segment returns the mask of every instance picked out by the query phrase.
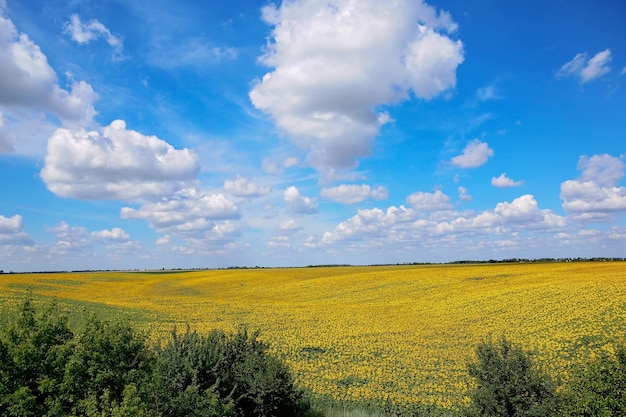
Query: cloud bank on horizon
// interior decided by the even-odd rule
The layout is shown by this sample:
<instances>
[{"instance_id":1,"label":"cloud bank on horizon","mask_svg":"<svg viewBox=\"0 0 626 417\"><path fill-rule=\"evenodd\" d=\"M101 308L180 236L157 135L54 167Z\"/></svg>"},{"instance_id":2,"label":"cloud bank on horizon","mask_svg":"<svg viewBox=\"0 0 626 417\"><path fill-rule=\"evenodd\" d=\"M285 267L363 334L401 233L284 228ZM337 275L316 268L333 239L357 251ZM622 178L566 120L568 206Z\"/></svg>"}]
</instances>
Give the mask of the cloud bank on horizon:
<instances>
[{"instance_id":1,"label":"cloud bank on horizon","mask_svg":"<svg viewBox=\"0 0 626 417\"><path fill-rule=\"evenodd\" d=\"M442 10L437 1L301 0L223 5L180 5L169 0L112 7L38 0L28 4L0 2L0 175L4 177L0 207L0 268L6 271L182 267L277 266L340 263L388 263L524 257L626 256L626 123L623 114L626 49L620 42L626 31L610 8L592 8L582 1L532 17L532 28L547 28L547 22L558 22L551 41L516 18L531 6L452 3ZM567 29L584 19L598 31L593 41Z\"/></svg>"}]
</instances>

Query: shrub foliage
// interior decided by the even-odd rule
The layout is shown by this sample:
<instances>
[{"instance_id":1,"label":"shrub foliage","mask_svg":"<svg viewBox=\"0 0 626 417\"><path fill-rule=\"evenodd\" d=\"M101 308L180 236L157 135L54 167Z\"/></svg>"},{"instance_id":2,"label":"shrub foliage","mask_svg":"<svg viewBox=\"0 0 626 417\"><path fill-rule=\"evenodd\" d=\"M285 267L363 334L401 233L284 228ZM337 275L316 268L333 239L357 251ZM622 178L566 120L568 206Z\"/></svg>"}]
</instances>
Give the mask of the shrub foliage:
<instances>
[{"instance_id":1,"label":"shrub foliage","mask_svg":"<svg viewBox=\"0 0 626 417\"><path fill-rule=\"evenodd\" d=\"M509 341L504 336L498 341L486 340L479 344L476 350L476 362L469 363L468 368L469 375L475 379L475 387L471 393L472 402L467 412L467 416L484 417L536 417L553 415L557 409L556 385L547 374L543 373L534 363L529 353Z\"/></svg>"},{"instance_id":2,"label":"shrub foliage","mask_svg":"<svg viewBox=\"0 0 626 417\"><path fill-rule=\"evenodd\" d=\"M68 328L68 319L53 306L36 313L32 300L28 299L21 306L18 319L0 332L0 416L39 417L67 416L112 417L170 416L175 417L258 416L267 417L297 416L305 414L308 409L286 365L268 352L268 346L257 339L259 335L243 329L232 335L216 330L204 336L189 330L180 335L174 330L170 339L164 346L150 347L144 335L137 333L129 323L124 321L108 322L90 316L83 331L77 335Z\"/></svg>"},{"instance_id":3,"label":"shrub foliage","mask_svg":"<svg viewBox=\"0 0 626 417\"><path fill-rule=\"evenodd\" d=\"M574 373L573 381L569 384L570 388L563 409L562 415L573 417L596 416L601 417L626 416L626 346L618 346L613 354L602 350L597 356L585 366L579 367Z\"/></svg>"}]
</instances>

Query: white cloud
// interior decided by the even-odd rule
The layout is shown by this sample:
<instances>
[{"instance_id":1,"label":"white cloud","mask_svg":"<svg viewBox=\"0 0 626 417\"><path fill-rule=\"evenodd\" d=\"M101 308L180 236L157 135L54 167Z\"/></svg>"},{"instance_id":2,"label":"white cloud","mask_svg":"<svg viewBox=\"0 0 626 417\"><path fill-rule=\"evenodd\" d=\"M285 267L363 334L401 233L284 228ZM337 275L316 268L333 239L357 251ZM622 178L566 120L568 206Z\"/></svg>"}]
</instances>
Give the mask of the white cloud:
<instances>
[{"instance_id":1,"label":"white cloud","mask_svg":"<svg viewBox=\"0 0 626 417\"><path fill-rule=\"evenodd\" d=\"M211 220L231 220L240 218L237 206L222 194L207 194L191 188L182 190L162 201L145 203L138 209L127 207L122 208L121 214L123 218L127 219L131 218L148 220L151 226L160 232L167 231L171 229L180 231L195 230L211 224Z\"/></svg>"},{"instance_id":2,"label":"white cloud","mask_svg":"<svg viewBox=\"0 0 626 417\"><path fill-rule=\"evenodd\" d=\"M270 174L282 174L285 170L285 169L293 167L299 164L299 159L295 157L287 157L282 160L278 160L270 158L264 158L262 162L262 169L266 172Z\"/></svg>"},{"instance_id":3,"label":"white cloud","mask_svg":"<svg viewBox=\"0 0 626 417\"><path fill-rule=\"evenodd\" d=\"M294 220L292 219L288 219L284 221L279 225L279 229L283 234L286 233L292 233L297 230L301 229L300 225Z\"/></svg>"},{"instance_id":4,"label":"white cloud","mask_svg":"<svg viewBox=\"0 0 626 417\"><path fill-rule=\"evenodd\" d=\"M497 100L503 98L498 95L498 94L494 85L488 85L477 90L476 95L479 101L484 101Z\"/></svg>"},{"instance_id":5,"label":"white cloud","mask_svg":"<svg viewBox=\"0 0 626 417\"><path fill-rule=\"evenodd\" d=\"M5 131L4 124L4 119L3 114L0 110L0 154L5 153L11 153L14 149L11 138L9 136L8 132Z\"/></svg>"},{"instance_id":6,"label":"white cloud","mask_svg":"<svg viewBox=\"0 0 626 417\"><path fill-rule=\"evenodd\" d=\"M284 200L288 205L291 212L295 214L314 214L318 212L317 207L317 200L313 198L302 196L296 186L290 186L283 192Z\"/></svg>"},{"instance_id":7,"label":"white cloud","mask_svg":"<svg viewBox=\"0 0 626 417\"><path fill-rule=\"evenodd\" d=\"M23 231L23 218L19 214L8 218L0 214L0 245L27 245L32 244L32 240L28 234Z\"/></svg>"},{"instance_id":8,"label":"white cloud","mask_svg":"<svg viewBox=\"0 0 626 417\"><path fill-rule=\"evenodd\" d=\"M607 73L612 69L609 65L612 59L612 55L610 49L606 49L606 50L599 52L591 58L587 60L587 53L578 53L573 59L562 66L557 73L557 77L576 76L582 84L600 77Z\"/></svg>"},{"instance_id":9,"label":"white cloud","mask_svg":"<svg viewBox=\"0 0 626 417\"><path fill-rule=\"evenodd\" d=\"M462 186L459 186L457 190L459 195L459 197L461 200L470 202L472 201L472 197L468 192L466 188Z\"/></svg>"},{"instance_id":10,"label":"white cloud","mask_svg":"<svg viewBox=\"0 0 626 417\"><path fill-rule=\"evenodd\" d=\"M156 245L162 246L165 245L169 245L171 242L171 236L166 234L166 235L159 237L156 241Z\"/></svg>"},{"instance_id":11,"label":"white cloud","mask_svg":"<svg viewBox=\"0 0 626 417\"><path fill-rule=\"evenodd\" d=\"M434 193L416 192L407 197L406 202L418 211L429 212L448 210L452 208L450 201L450 197L444 194L439 189Z\"/></svg>"},{"instance_id":12,"label":"white cloud","mask_svg":"<svg viewBox=\"0 0 626 417\"><path fill-rule=\"evenodd\" d=\"M346 204L354 204L368 199L383 200L388 198L388 193L385 187L380 186L373 188L366 184L343 184L332 188L323 188L321 191L321 197L341 203Z\"/></svg>"},{"instance_id":13,"label":"white cloud","mask_svg":"<svg viewBox=\"0 0 626 417\"><path fill-rule=\"evenodd\" d=\"M430 99L454 87L456 83L456 69L463 60L463 45L444 34L454 32L456 26L446 12L439 13L432 7L420 1L404 0L389 2L378 0L361 1L337 0L326 2L303 0L282 3L280 7L270 5L263 8L263 19L274 28L261 61L274 69L251 89L250 98L254 106L270 115L278 127L299 147L309 151L309 163L320 170L354 168L357 158L370 154L372 141L382 125L390 121L391 117L379 108L383 105L407 99L411 93L420 98Z\"/></svg>"},{"instance_id":14,"label":"white cloud","mask_svg":"<svg viewBox=\"0 0 626 417\"><path fill-rule=\"evenodd\" d=\"M49 140L45 164L40 174L50 191L60 196L100 200L105 199L126 200L149 199L169 195L182 187L184 183L194 178L199 170L198 157L187 149L177 150L164 141L154 136L146 136L132 130L127 130L124 120L116 120L100 131L73 130L62 128L58 129Z\"/></svg>"},{"instance_id":15,"label":"white cloud","mask_svg":"<svg viewBox=\"0 0 626 417\"><path fill-rule=\"evenodd\" d=\"M149 59L152 64L165 69L173 69L181 67L202 69L204 66L237 59L239 53L237 49L233 47L216 45L206 39L199 37L173 40L166 37L160 37L157 45L153 51L149 54Z\"/></svg>"},{"instance_id":16,"label":"white cloud","mask_svg":"<svg viewBox=\"0 0 626 417\"><path fill-rule=\"evenodd\" d=\"M140 243L131 241L129 235L122 229L118 227L102 230L89 232L86 227L75 225L71 226L63 221L48 230L56 236L57 241L52 247L39 247L40 251L53 259L53 265L61 265L68 262L73 265L77 262L85 268L93 269L106 268L106 263L101 263L103 258L112 258L117 261L124 260L129 256L138 256L142 249ZM80 254L80 259L76 258Z\"/></svg>"},{"instance_id":17,"label":"white cloud","mask_svg":"<svg viewBox=\"0 0 626 417\"><path fill-rule=\"evenodd\" d=\"M94 40L101 38L105 40L114 50L113 59L118 60L122 58L123 44L122 40L118 37L113 35L107 27L97 20L93 19L87 23L81 22L80 18L77 14L73 14L70 18L70 21L66 23L65 30L71 37L75 41L80 44L86 44Z\"/></svg>"},{"instance_id":18,"label":"white cloud","mask_svg":"<svg viewBox=\"0 0 626 417\"><path fill-rule=\"evenodd\" d=\"M69 92L58 85L57 75L48 62L46 57L35 43L26 34L18 32L12 21L5 17L0 9L0 105L11 107L20 106L39 109L53 113L65 121L80 121L84 123L89 122L95 113L93 106L96 96L90 85L83 81L73 83Z\"/></svg>"},{"instance_id":19,"label":"white cloud","mask_svg":"<svg viewBox=\"0 0 626 417\"><path fill-rule=\"evenodd\" d=\"M148 221L149 225L158 232L178 237L183 239L192 246L198 247L231 243L240 232L240 226L233 222L241 217L237 206L222 194L208 194L189 187L161 201L145 203L139 208L125 207L121 208L121 218L126 219L139 219ZM165 244L170 241L168 236L166 240L159 240L159 244Z\"/></svg>"},{"instance_id":20,"label":"white cloud","mask_svg":"<svg viewBox=\"0 0 626 417\"><path fill-rule=\"evenodd\" d=\"M428 247L452 247L458 242L465 250L469 244L478 246L497 235L500 242L520 240L520 233L546 232L550 231L556 233L567 225L566 219L547 209L539 209L537 202L532 195L524 195L510 202L498 203L494 209L478 213L470 212L450 212L446 220L439 220L436 212L424 219L417 210L391 206L385 211L378 208L370 210L358 210L356 215L336 226L334 230L323 234L322 241L326 246L348 241L360 241L371 248L383 246L389 249L421 246ZM427 193L423 193L420 197L425 201ZM444 199L440 195L438 199L445 203ZM429 195L434 197L437 193Z\"/></svg>"},{"instance_id":21,"label":"white cloud","mask_svg":"<svg viewBox=\"0 0 626 417\"><path fill-rule=\"evenodd\" d=\"M485 164L490 157L494 154L493 150L489 148L488 144L477 139L474 139L467 144L462 153L462 154L451 159L452 164L456 165L462 168L475 168Z\"/></svg>"},{"instance_id":22,"label":"white cloud","mask_svg":"<svg viewBox=\"0 0 626 417\"><path fill-rule=\"evenodd\" d=\"M224 184L224 191L234 196L250 198L259 197L267 194L271 191L271 187L261 187L257 184L247 178L237 175L236 179L232 180L226 180Z\"/></svg>"},{"instance_id":23,"label":"white cloud","mask_svg":"<svg viewBox=\"0 0 626 417\"><path fill-rule=\"evenodd\" d=\"M342 241L349 240L357 240L387 236L392 230L396 230L400 227L407 227L408 223L415 219L417 213L412 209L401 206L398 207L392 206L385 211L379 208L363 210L358 210L356 215L349 219L337 225L333 232L324 232L322 239L323 244L331 244Z\"/></svg>"},{"instance_id":24,"label":"white cloud","mask_svg":"<svg viewBox=\"0 0 626 417\"><path fill-rule=\"evenodd\" d=\"M96 113L93 104L97 97L90 84L83 81L72 81L68 91L59 85L57 76L39 47L24 33L19 32L11 20L4 15L4 10L0 7L0 109L5 120L0 128L0 152L16 152L26 154L33 154L33 148L41 149L40 144L31 143L35 137L42 142L49 136L39 134L41 130L48 130L50 123L43 114L48 113L57 117L66 125L90 125Z\"/></svg>"},{"instance_id":25,"label":"white cloud","mask_svg":"<svg viewBox=\"0 0 626 417\"><path fill-rule=\"evenodd\" d=\"M499 218L503 219L508 223L524 223L540 221L545 218L545 211L539 210L537 201L535 199L532 195L526 194L510 202L502 202L497 204L494 212Z\"/></svg>"},{"instance_id":26,"label":"white cloud","mask_svg":"<svg viewBox=\"0 0 626 417\"><path fill-rule=\"evenodd\" d=\"M89 237L90 237L86 228L81 226L70 226L65 222L61 222L54 227L49 229L56 236L58 240L54 247L51 248L51 252L56 255L65 255L71 252L82 251L92 245Z\"/></svg>"},{"instance_id":27,"label":"white cloud","mask_svg":"<svg viewBox=\"0 0 626 417\"><path fill-rule=\"evenodd\" d=\"M508 177L507 177L506 173L502 173L499 177L492 177L491 181L491 185L498 188L504 188L521 186L523 182L519 181L515 181Z\"/></svg>"},{"instance_id":28,"label":"white cloud","mask_svg":"<svg viewBox=\"0 0 626 417\"><path fill-rule=\"evenodd\" d=\"M112 242L127 242L131 237L122 229L118 227L115 227L110 230L104 230L91 232L92 236L97 239Z\"/></svg>"},{"instance_id":29,"label":"white cloud","mask_svg":"<svg viewBox=\"0 0 626 417\"><path fill-rule=\"evenodd\" d=\"M626 165L622 159L605 154L601 155L595 155L590 158L585 156L579 157L578 168L581 173L580 178L566 181L561 184L561 192L560 196L563 201L562 206L572 216L581 220L597 221L606 220L613 213L622 211L626 212L626 187L619 187L618 183L623 179Z\"/></svg>"}]
</instances>

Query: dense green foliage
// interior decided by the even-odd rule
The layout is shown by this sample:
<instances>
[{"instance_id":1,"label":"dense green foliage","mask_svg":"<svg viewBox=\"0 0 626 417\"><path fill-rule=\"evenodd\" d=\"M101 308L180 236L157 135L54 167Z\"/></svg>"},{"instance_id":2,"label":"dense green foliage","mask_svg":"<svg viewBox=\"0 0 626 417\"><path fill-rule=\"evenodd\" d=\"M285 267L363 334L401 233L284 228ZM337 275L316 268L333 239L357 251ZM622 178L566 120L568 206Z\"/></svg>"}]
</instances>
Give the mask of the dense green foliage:
<instances>
[{"instance_id":1,"label":"dense green foliage","mask_svg":"<svg viewBox=\"0 0 626 417\"><path fill-rule=\"evenodd\" d=\"M232 336L220 331L212 331L206 337L188 330L182 336L173 331L171 340L164 347L158 350L154 396L155 403L162 415L199 416L228 415L261 416L298 416L306 411L300 392L294 388L293 378L285 364L267 353L268 346L257 339L258 333L251 334L244 328Z\"/></svg>"},{"instance_id":2,"label":"dense green foliage","mask_svg":"<svg viewBox=\"0 0 626 417\"><path fill-rule=\"evenodd\" d=\"M137 333L127 321L107 322L90 316L83 331L76 335L69 329L67 319L53 305L40 313L36 312L31 300L27 299L21 307L18 319L0 332L0 415L25 417L80 416L94 417L223 416L241 417L248 416L299 416L308 411L286 365L268 353L268 346L257 339L258 334L243 329L232 335L215 331L204 337L188 330L182 336L173 331L171 339L163 347L151 348L144 335Z\"/></svg>"},{"instance_id":3,"label":"dense green foliage","mask_svg":"<svg viewBox=\"0 0 626 417\"><path fill-rule=\"evenodd\" d=\"M596 416L600 417L621 416L626 416L626 346L619 346L613 355L603 351L593 360L584 366L577 369L573 380L569 385L568 397L563 408L562 415L574 417Z\"/></svg>"},{"instance_id":4,"label":"dense green foliage","mask_svg":"<svg viewBox=\"0 0 626 417\"><path fill-rule=\"evenodd\" d=\"M471 404L465 411L467 417L510 417L514 416L535 417L552 416L557 417L619 417L626 416L626 346L618 347L613 355L603 350L598 352L595 358L577 367L572 378L557 393L556 384L533 360L530 353L503 337L498 341L486 340L476 348L476 361L469 363L468 371L476 384L470 394Z\"/></svg>"},{"instance_id":5,"label":"dense green foliage","mask_svg":"<svg viewBox=\"0 0 626 417\"><path fill-rule=\"evenodd\" d=\"M556 384L534 364L529 354L520 347L513 344L503 337L497 343L490 340L483 341L476 349L477 361L469 364L468 369L469 375L475 379L475 388L471 394L472 402L471 406L467 411L467 416L496 417L502 416L519 417L536 417L553 415L557 409Z\"/></svg>"}]
</instances>

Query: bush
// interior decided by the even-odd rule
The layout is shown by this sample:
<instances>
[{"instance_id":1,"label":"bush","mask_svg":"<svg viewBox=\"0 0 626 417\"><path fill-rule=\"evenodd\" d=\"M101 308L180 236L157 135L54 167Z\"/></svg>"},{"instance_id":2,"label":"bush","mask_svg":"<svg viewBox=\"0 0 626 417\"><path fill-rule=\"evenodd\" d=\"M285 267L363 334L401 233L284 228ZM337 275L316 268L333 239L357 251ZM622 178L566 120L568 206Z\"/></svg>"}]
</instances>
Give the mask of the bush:
<instances>
[{"instance_id":1,"label":"bush","mask_svg":"<svg viewBox=\"0 0 626 417\"><path fill-rule=\"evenodd\" d=\"M64 375L64 367L72 353L71 344L74 336L67 326L67 318L59 313L54 304L37 315L31 301L27 299L21 306L17 320L8 327L0 338L0 416L52 416L63 415L65 400L62 390Z\"/></svg>"},{"instance_id":2,"label":"bush","mask_svg":"<svg viewBox=\"0 0 626 417\"><path fill-rule=\"evenodd\" d=\"M0 333L0 416L40 417L75 416L98 417L219 417L245 417L250 416L275 417L304 415L308 410L287 366L268 352L268 346L258 340L258 334L243 329L232 335L216 330L203 336L189 330L180 336L174 329L171 339L164 346L153 349L148 345L145 337L135 331L127 321L107 322L90 316L82 333L76 336L68 327L66 317L53 306L37 314L29 297L21 306L18 319Z\"/></svg>"},{"instance_id":3,"label":"bush","mask_svg":"<svg viewBox=\"0 0 626 417\"><path fill-rule=\"evenodd\" d=\"M165 347L159 350L159 360L156 367L155 403L159 404L159 410L165 414L181 416L194 415L210 416L217 415L260 416L297 416L305 413L307 408L304 404L300 391L295 388L290 371L283 363L268 352L268 346L258 340L258 333L250 334L245 328L232 335L228 335L220 331L214 331L203 337L188 329L185 334L179 336L175 330L171 339ZM200 408L205 409L207 414L193 414Z\"/></svg>"},{"instance_id":4,"label":"bush","mask_svg":"<svg viewBox=\"0 0 626 417\"><path fill-rule=\"evenodd\" d=\"M65 372L63 386L70 410L74 414L92 416L109 416L124 403L131 401L138 403L144 402L148 392L139 392L151 378L152 364L156 358L154 352L149 349L145 338L134 331L128 322L106 322L90 316L83 332L73 345L72 353L65 365Z\"/></svg>"},{"instance_id":5,"label":"bush","mask_svg":"<svg viewBox=\"0 0 626 417\"><path fill-rule=\"evenodd\" d=\"M503 336L498 342L494 342L490 339L479 344L476 350L476 361L468 364L469 375L475 379L475 388L471 391L470 396L472 403L465 412L468 416L493 417L535 417L555 415L558 408L555 383L533 363L531 356L520 347L512 344Z\"/></svg>"},{"instance_id":6,"label":"bush","mask_svg":"<svg viewBox=\"0 0 626 417\"><path fill-rule=\"evenodd\" d=\"M183 416L205 417L234 415L234 410L231 398L227 395L220 398L218 394L218 383L220 379L218 372L218 367L222 359L223 341L224 337L215 331L205 337L188 330L185 334L180 335L174 330L171 338L164 348L158 348L158 359L155 367L153 383L153 402L155 410L160 414L171 416Z\"/></svg>"},{"instance_id":7,"label":"bush","mask_svg":"<svg viewBox=\"0 0 626 417\"><path fill-rule=\"evenodd\" d=\"M626 416L626 346L619 346L613 355L604 351L600 352L596 358L585 365L578 368L574 373L573 379L569 386L566 404L563 415L573 417L594 416L603 417Z\"/></svg>"}]
</instances>

